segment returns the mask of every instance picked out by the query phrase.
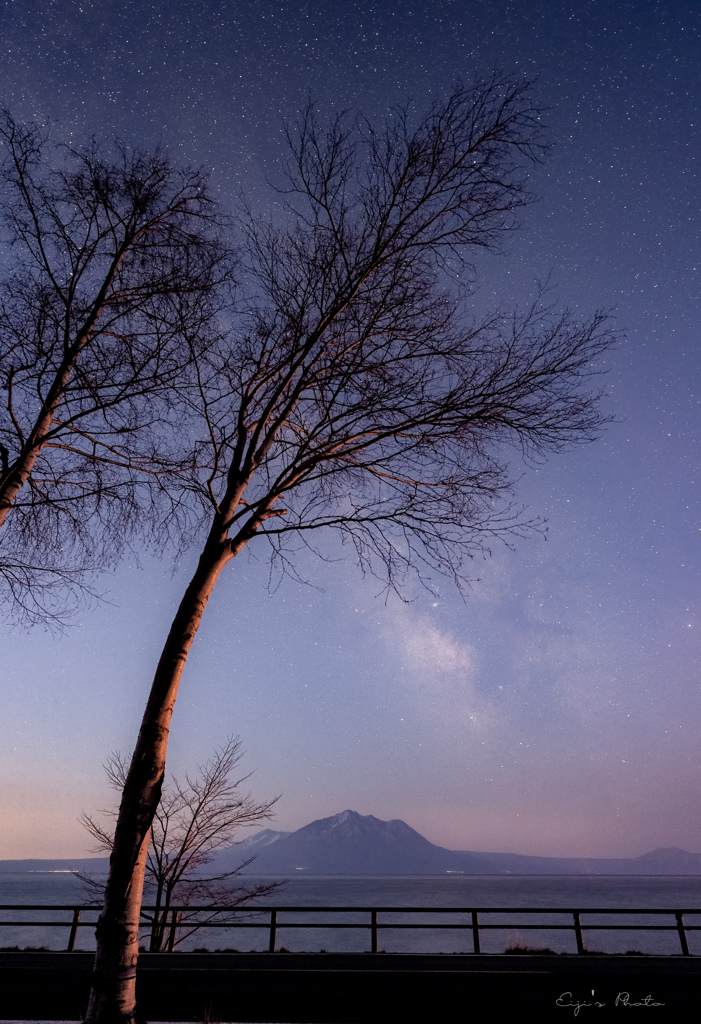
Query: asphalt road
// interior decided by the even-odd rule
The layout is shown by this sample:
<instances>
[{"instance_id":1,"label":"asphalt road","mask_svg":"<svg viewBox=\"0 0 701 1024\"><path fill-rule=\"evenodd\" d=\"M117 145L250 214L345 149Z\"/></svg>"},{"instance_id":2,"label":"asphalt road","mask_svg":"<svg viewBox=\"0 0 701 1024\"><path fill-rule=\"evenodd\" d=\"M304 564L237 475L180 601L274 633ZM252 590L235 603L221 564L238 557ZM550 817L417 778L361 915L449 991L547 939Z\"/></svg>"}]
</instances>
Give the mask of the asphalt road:
<instances>
[{"instance_id":1,"label":"asphalt road","mask_svg":"<svg viewBox=\"0 0 701 1024\"><path fill-rule=\"evenodd\" d=\"M172 954L142 954L138 965L137 988L139 1011L145 1021L184 1023L204 1020L258 1024L407 1024L415 1021L444 1022L491 1014L505 1020L514 1019L598 1021L627 1018L660 1021L701 1020L701 957L592 956L513 956L358 954ZM36 953L0 952L0 1018L25 1021L78 1021L86 1008L93 958L91 953Z\"/></svg>"}]
</instances>

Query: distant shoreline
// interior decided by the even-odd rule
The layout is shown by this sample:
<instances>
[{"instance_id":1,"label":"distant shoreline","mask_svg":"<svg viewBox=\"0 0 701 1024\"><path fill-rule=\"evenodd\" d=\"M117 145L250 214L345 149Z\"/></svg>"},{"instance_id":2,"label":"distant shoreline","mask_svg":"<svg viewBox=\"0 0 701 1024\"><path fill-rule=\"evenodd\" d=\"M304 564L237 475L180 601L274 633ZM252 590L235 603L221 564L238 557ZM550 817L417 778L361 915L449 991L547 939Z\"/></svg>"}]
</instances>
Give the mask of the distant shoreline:
<instances>
[{"instance_id":1,"label":"distant shoreline","mask_svg":"<svg viewBox=\"0 0 701 1024\"><path fill-rule=\"evenodd\" d=\"M625 873L621 871L610 872L584 871L571 871L505 871L497 872L473 871L417 872L370 872L342 873L301 871L293 873L287 872L248 872L241 878L312 879L375 879L379 880L392 878L419 879L474 878L494 879L517 878L672 878L701 878L701 872L635 872ZM107 875L108 862L95 862L90 867L50 868L24 868L21 861L0 861L0 875L26 874L80 874L86 871Z\"/></svg>"}]
</instances>

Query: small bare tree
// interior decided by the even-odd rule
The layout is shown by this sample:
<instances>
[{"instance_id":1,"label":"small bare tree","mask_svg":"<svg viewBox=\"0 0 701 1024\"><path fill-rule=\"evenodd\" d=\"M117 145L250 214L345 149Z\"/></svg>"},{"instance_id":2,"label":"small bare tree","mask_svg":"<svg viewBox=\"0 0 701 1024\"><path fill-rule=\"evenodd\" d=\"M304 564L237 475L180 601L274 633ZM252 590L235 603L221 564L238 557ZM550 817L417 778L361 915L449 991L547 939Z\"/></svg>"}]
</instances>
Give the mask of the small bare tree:
<instances>
[{"instance_id":1,"label":"small bare tree","mask_svg":"<svg viewBox=\"0 0 701 1024\"><path fill-rule=\"evenodd\" d=\"M239 830L270 819L277 798L260 803L240 789L251 775L232 780L232 775L241 760L240 739L233 738L228 740L194 776L186 775L184 783L174 778L164 789L151 828L144 887L145 899L156 908L144 917L150 922L149 952L172 949L199 929L213 922L237 924L241 916L232 917L226 912L278 892L284 883L272 882L237 887L231 883L254 858L247 859L235 870L209 876L204 871L216 851L232 845ZM95 852L111 852L114 832L93 816L83 813L81 821L96 842ZM113 754L106 763L105 770L111 786L121 794L126 780L128 763L120 754ZM104 895L104 881L80 875L91 894L101 901ZM221 907L217 913L188 912L180 908L196 904Z\"/></svg>"},{"instance_id":2,"label":"small bare tree","mask_svg":"<svg viewBox=\"0 0 701 1024\"><path fill-rule=\"evenodd\" d=\"M192 347L207 345L220 303L220 286L232 267L220 235L222 221L201 172L174 168L164 153L143 154L125 146L74 148L52 144L46 131L35 125L21 126L6 112L0 119L0 222L3 259L0 298L0 594L6 613L28 623L59 621L84 589L85 571L113 565L135 522L157 522L163 472L178 469L182 457L180 393L192 362Z\"/></svg>"},{"instance_id":3,"label":"small bare tree","mask_svg":"<svg viewBox=\"0 0 701 1024\"><path fill-rule=\"evenodd\" d=\"M170 722L182 672L207 603L222 570L256 537L264 538L281 567L293 571L294 542L303 543L317 531L335 532L350 548L360 566L396 589L411 570L427 582L437 573L464 583L467 560L494 538L522 533L528 527L509 504L512 452L536 458L594 436L602 420L595 393L583 387L596 358L612 340L601 314L581 322L536 303L522 315L499 312L477 321L455 282L471 249L492 246L526 200L521 163L539 153L542 126L528 89L496 78L471 89L458 87L414 126L401 110L379 128L339 117L324 129L309 106L290 140L293 154L286 185L287 223L279 228L247 215L246 301L225 345L210 348L198 358L199 390L191 411L201 422L195 464L182 500L198 498L206 531L198 565L181 601L160 657L125 783L115 833L104 906L97 927L97 950L87 1022L133 1024L139 917L149 832L160 800Z\"/></svg>"}]
</instances>

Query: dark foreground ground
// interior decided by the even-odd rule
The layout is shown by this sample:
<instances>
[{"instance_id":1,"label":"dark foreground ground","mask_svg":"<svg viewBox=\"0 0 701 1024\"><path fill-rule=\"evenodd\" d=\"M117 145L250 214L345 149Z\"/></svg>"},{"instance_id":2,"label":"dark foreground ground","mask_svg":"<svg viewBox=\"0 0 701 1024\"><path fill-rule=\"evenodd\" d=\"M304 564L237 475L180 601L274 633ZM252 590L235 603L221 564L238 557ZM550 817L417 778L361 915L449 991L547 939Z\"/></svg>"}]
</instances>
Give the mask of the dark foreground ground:
<instances>
[{"instance_id":1,"label":"dark foreground ground","mask_svg":"<svg viewBox=\"0 0 701 1024\"><path fill-rule=\"evenodd\" d=\"M701 958L626 956L510 956L358 954L173 954L142 954L137 981L140 1014L145 1021L257 1021L308 1024L398 1024L484 1020L487 1013L501 1020L577 1020L577 1024L607 1020L674 1021L701 1020ZM93 957L90 953L0 952L0 1019L78 1021L85 1011Z\"/></svg>"}]
</instances>

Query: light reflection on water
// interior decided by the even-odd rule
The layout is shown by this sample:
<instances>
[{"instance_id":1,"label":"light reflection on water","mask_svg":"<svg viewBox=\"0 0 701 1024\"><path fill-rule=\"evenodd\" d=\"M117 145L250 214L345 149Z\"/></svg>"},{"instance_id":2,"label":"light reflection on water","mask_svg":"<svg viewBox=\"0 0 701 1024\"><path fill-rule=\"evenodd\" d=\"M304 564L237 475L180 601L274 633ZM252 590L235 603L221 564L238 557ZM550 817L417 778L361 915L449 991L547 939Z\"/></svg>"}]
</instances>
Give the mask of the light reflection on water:
<instances>
[{"instance_id":1,"label":"light reflection on water","mask_svg":"<svg viewBox=\"0 0 701 1024\"><path fill-rule=\"evenodd\" d=\"M701 877L541 876L303 877L295 875L275 898L275 905L395 907L565 907L582 909L596 907L698 909L698 917L684 919L686 924L701 925ZM68 904L88 902L82 883L74 874L65 872L0 873L0 904ZM481 951L500 954L509 945L548 947L557 952L576 952L574 931L524 930L523 922L536 923L535 919L506 915L482 916L480 923L507 924L506 930L480 931ZM388 952L472 953L472 931L468 928L457 930L380 930L378 948ZM370 949L370 929L300 929L280 927L277 934L277 946L292 951L364 952ZM677 932L584 932L584 943L589 949L613 953L634 949L644 953L677 954L681 951ZM185 950L205 947L209 949L268 950L268 929L207 929L193 934L177 948ZM4 927L0 932L0 946L42 946L59 950L67 945L69 928L27 927ZM435 914L394 915L388 912L379 914L379 926L398 922L435 923ZM3 913L3 920L70 920L70 912L33 914L15 911ZM615 923L675 924L672 917L637 916L615 919ZM93 927L81 927L75 949L94 949ZM689 951L701 955L701 932L688 932ZM333 920L369 924L369 915L336 915ZM571 917L550 917L537 923L571 924ZM469 915L452 915L450 922L471 925ZM280 914L279 923L301 921L304 917ZM583 924L605 923L606 918L583 917Z\"/></svg>"}]
</instances>

